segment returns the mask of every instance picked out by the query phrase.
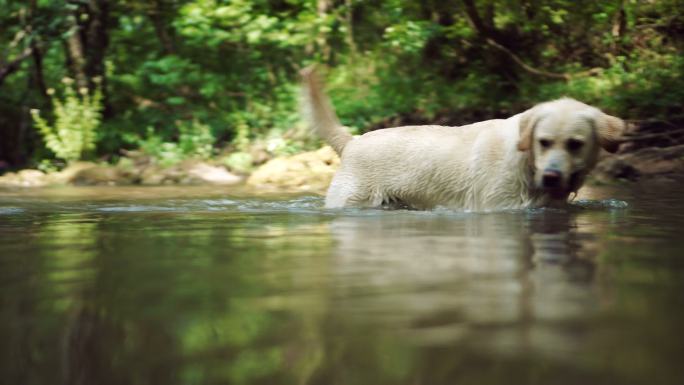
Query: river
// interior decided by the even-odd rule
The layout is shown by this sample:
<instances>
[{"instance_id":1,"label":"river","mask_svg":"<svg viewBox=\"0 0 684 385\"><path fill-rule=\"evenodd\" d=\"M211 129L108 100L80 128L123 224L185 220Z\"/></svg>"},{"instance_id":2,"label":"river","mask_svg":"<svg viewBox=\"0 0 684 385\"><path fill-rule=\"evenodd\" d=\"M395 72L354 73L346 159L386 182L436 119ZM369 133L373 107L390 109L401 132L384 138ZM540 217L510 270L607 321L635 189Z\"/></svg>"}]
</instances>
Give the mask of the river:
<instances>
[{"instance_id":1,"label":"river","mask_svg":"<svg viewBox=\"0 0 684 385\"><path fill-rule=\"evenodd\" d=\"M341 384L680 384L684 378L684 185L643 183L608 187L588 187L568 209L544 209L483 213L449 211L325 210L320 195L266 195L238 188L178 187L84 187L0 190L0 382L8 384Z\"/></svg>"}]
</instances>

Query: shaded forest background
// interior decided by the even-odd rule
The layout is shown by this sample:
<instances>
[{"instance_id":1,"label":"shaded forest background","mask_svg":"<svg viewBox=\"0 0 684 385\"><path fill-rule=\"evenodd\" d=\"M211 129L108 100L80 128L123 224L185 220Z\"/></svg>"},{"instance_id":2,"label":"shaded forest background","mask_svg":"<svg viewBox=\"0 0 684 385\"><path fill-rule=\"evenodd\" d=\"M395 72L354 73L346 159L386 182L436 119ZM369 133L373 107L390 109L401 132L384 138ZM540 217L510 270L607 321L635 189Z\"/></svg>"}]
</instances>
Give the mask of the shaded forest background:
<instances>
[{"instance_id":1,"label":"shaded forest background","mask_svg":"<svg viewBox=\"0 0 684 385\"><path fill-rule=\"evenodd\" d=\"M157 156L212 156L263 141L269 152L295 152L311 145L298 114L298 69L312 63L325 63L329 90L342 121L360 132L389 125L426 122L455 125L519 112L537 102L565 95L571 96L628 119L680 120L684 111L684 0L613 0L609 1L535 0L439 0L423 1L385 0L150 0L0 0L0 168L24 167L55 158L31 110L38 110L47 124L76 108L58 112L53 101L71 101L78 107L88 95L99 113L70 118L74 125L93 119L92 145L83 156L113 162L131 149Z\"/></svg>"}]
</instances>

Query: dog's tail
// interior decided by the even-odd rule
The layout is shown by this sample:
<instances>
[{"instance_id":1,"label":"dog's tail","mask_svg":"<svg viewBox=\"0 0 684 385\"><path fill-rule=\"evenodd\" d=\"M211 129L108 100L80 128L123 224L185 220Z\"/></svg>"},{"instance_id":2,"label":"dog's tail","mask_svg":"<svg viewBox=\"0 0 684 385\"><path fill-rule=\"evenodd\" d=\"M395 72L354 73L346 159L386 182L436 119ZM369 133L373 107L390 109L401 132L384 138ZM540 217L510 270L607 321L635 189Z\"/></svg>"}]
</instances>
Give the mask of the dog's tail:
<instances>
[{"instance_id":1,"label":"dog's tail","mask_svg":"<svg viewBox=\"0 0 684 385\"><path fill-rule=\"evenodd\" d=\"M323 139L340 155L348 142L352 140L352 136L345 127L341 125L331 104L327 96L323 90L322 85L313 66L309 66L301 71L304 90L304 109L308 115L308 119L318 135Z\"/></svg>"}]
</instances>

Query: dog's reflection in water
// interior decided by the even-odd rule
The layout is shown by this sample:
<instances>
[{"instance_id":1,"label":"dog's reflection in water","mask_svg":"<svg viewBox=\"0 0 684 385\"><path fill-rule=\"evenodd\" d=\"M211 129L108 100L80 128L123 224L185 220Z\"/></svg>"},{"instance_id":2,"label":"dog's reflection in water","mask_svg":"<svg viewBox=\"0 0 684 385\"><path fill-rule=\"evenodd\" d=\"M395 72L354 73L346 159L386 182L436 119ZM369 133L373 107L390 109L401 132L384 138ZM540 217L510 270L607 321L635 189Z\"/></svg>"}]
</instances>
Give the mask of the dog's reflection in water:
<instances>
[{"instance_id":1,"label":"dog's reflection in water","mask_svg":"<svg viewBox=\"0 0 684 385\"><path fill-rule=\"evenodd\" d=\"M337 303L351 316L366 320L390 321L410 337L425 343L446 343L476 339L479 345L517 350L530 348L559 351L554 347L563 346L565 351L570 350L575 338L572 332L555 326L558 321L568 325L587 316L596 307L597 301L593 286L595 272L592 251L595 238L576 226L576 213L549 210L535 213L443 214L416 212L390 212L385 215L337 218L330 226L335 242L334 271Z\"/></svg>"}]
</instances>

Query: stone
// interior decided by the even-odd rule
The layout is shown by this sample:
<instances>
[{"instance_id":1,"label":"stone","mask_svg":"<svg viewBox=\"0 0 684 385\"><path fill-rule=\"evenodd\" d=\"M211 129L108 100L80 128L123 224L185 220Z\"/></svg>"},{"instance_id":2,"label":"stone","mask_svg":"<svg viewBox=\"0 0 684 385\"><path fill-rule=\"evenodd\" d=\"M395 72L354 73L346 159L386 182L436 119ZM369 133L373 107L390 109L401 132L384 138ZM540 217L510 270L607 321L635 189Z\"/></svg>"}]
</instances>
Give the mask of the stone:
<instances>
[{"instance_id":1,"label":"stone","mask_svg":"<svg viewBox=\"0 0 684 385\"><path fill-rule=\"evenodd\" d=\"M156 166L148 166L141 171L140 176L140 183L143 185L162 185L165 178L165 176L162 169Z\"/></svg>"},{"instance_id":2,"label":"stone","mask_svg":"<svg viewBox=\"0 0 684 385\"><path fill-rule=\"evenodd\" d=\"M21 186L32 187L38 187L47 185L46 176L42 171L33 169L28 169L17 172L17 175L21 182Z\"/></svg>"},{"instance_id":3,"label":"stone","mask_svg":"<svg viewBox=\"0 0 684 385\"><path fill-rule=\"evenodd\" d=\"M643 177L657 177L667 175L680 175L684 174L684 145L677 145L668 147L645 147L632 152L623 153L611 156L601 160L597 166L594 174L599 180L606 181L613 179L626 179L633 180Z\"/></svg>"},{"instance_id":4,"label":"stone","mask_svg":"<svg viewBox=\"0 0 684 385\"><path fill-rule=\"evenodd\" d=\"M25 169L27 170L22 170L16 173L9 173L0 177L0 186L17 187L40 187L48 185L48 181L45 174L42 171L33 169Z\"/></svg>"},{"instance_id":5,"label":"stone","mask_svg":"<svg viewBox=\"0 0 684 385\"><path fill-rule=\"evenodd\" d=\"M247 184L258 187L305 191L325 191L330 183L334 174L339 166L339 158L331 147L327 146L318 150L285 157L278 157L267 162L256 170L247 180Z\"/></svg>"},{"instance_id":6,"label":"stone","mask_svg":"<svg viewBox=\"0 0 684 385\"><path fill-rule=\"evenodd\" d=\"M49 184L54 185L63 185L72 184L77 175L83 171L92 168L99 167L96 163L80 161L71 163L62 170L58 172L50 173L48 177Z\"/></svg>"},{"instance_id":7,"label":"stone","mask_svg":"<svg viewBox=\"0 0 684 385\"><path fill-rule=\"evenodd\" d=\"M85 168L76 173L71 182L76 185L129 185L133 183L133 179L130 173L128 173L121 169L113 166L98 165L94 167Z\"/></svg>"},{"instance_id":8,"label":"stone","mask_svg":"<svg viewBox=\"0 0 684 385\"><path fill-rule=\"evenodd\" d=\"M232 185L237 184L243 181L243 178L231 173L223 167L210 165L206 163L197 163L188 168L187 173L188 179L191 183L195 182L224 185Z\"/></svg>"},{"instance_id":9,"label":"stone","mask_svg":"<svg viewBox=\"0 0 684 385\"><path fill-rule=\"evenodd\" d=\"M212 165L207 163L195 160L187 160L175 165L165 168L155 165L150 165L141 170L139 174L139 182L144 185L166 185L181 184L185 185L204 184L231 185L237 184L243 182L243 177L234 174L228 171L225 167Z\"/></svg>"},{"instance_id":10,"label":"stone","mask_svg":"<svg viewBox=\"0 0 684 385\"><path fill-rule=\"evenodd\" d=\"M616 156L604 159L597 166L593 173L596 178L602 182L608 182L612 179L621 179L634 180L638 178L639 172L634 166L624 159Z\"/></svg>"}]
</instances>

